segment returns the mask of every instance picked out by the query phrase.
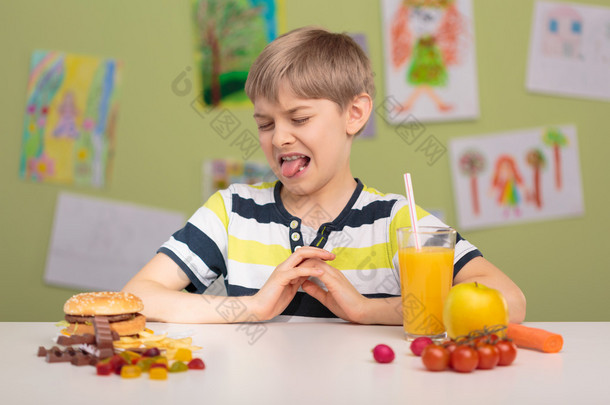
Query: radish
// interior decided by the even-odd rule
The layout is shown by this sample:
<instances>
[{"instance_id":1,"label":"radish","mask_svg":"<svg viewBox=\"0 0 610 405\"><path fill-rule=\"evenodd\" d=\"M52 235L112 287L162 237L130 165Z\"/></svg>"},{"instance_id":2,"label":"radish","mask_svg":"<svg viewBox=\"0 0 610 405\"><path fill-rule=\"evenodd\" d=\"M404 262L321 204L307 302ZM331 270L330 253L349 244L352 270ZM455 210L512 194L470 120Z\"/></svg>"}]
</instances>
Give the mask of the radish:
<instances>
[{"instance_id":1,"label":"radish","mask_svg":"<svg viewBox=\"0 0 610 405\"><path fill-rule=\"evenodd\" d=\"M428 337L419 337L415 339L411 343L410 347L411 351L417 356L421 356L422 353L425 347L433 343L432 339Z\"/></svg>"},{"instance_id":2,"label":"radish","mask_svg":"<svg viewBox=\"0 0 610 405\"><path fill-rule=\"evenodd\" d=\"M383 344L379 344L372 349L373 356L378 363L389 363L393 361L395 357L395 353L390 346Z\"/></svg>"}]
</instances>

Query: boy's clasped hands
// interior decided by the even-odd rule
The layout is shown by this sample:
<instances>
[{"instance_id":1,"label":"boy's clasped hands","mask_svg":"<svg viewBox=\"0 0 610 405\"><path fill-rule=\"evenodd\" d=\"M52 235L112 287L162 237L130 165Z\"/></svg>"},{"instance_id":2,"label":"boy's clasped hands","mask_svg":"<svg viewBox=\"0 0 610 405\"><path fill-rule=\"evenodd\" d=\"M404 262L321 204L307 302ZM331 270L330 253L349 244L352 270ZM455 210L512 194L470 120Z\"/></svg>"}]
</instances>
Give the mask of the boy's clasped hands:
<instances>
[{"instance_id":1,"label":"boy's clasped hands","mask_svg":"<svg viewBox=\"0 0 610 405\"><path fill-rule=\"evenodd\" d=\"M282 313L294 297L300 288L319 301L337 316L345 320L359 323L363 323L366 310L367 302L371 301L358 292L341 271L326 263L335 259L335 254L319 248L308 246L300 247L282 263L278 265L262 288L252 298L254 311L261 320L268 320ZM323 288L309 277L315 277L323 283L326 289Z\"/></svg>"}]
</instances>

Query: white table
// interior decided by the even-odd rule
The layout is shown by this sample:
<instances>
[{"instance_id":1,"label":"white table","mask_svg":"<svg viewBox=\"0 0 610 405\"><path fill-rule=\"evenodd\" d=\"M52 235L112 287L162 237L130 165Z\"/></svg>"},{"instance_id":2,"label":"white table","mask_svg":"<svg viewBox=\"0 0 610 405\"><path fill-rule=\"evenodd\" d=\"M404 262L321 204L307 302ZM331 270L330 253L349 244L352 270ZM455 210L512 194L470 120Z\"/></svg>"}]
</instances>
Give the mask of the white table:
<instances>
[{"instance_id":1,"label":"white table","mask_svg":"<svg viewBox=\"0 0 610 405\"><path fill-rule=\"evenodd\" d=\"M123 379L115 375L104 377L95 375L95 368L90 366L77 367L67 363L47 363L36 355L39 346L51 347L59 329L52 323L0 323L2 350L0 370L0 402L4 404L157 404L223 404L227 403L266 404L411 404L427 403L460 404L524 404L547 403L574 404L609 404L610 398L610 322L555 323L526 323L564 335L564 346L561 353L549 354L520 349L514 365L464 374L448 371L437 373L425 371L418 357L413 356L403 338L401 327L371 326L330 323L273 323L242 325L189 325L148 323L156 333L187 333L193 337L193 342L204 348L195 354L204 359L207 369L171 374L166 381L149 380L147 375L134 379ZM398 355L392 364L377 364L372 357L371 350L378 342L390 345Z\"/></svg>"}]
</instances>

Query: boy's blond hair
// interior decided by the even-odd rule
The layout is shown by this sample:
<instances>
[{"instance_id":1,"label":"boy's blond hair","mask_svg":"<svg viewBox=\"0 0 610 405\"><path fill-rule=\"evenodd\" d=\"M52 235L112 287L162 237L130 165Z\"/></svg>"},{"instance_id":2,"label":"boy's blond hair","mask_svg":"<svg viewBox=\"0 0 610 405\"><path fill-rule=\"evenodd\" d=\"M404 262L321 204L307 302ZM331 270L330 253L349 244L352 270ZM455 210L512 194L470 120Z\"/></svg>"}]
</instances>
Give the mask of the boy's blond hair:
<instances>
[{"instance_id":1,"label":"boy's blond hair","mask_svg":"<svg viewBox=\"0 0 610 405\"><path fill-rule=\"evenodd\" d=\"M253 103L259 96L274 102L278 102L278 93L281 82L285 79L297 97L330 100L336 103L343 111L358 94L366 93L374 98L375 88L370 61L358 44L345 33L333 33L318 27L303 27L284 34L266 46L251 67L245 86L246 93Z\"/></svg>"}]
</instances>

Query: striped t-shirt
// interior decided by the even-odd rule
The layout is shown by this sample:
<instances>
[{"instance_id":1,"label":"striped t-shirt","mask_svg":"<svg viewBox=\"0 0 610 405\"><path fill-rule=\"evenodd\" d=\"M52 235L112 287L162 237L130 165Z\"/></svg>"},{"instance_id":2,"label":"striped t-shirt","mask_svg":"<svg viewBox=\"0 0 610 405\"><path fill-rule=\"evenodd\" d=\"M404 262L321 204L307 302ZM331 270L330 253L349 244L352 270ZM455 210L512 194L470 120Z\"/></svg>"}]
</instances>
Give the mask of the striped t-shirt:
<instances>
[{"instance_id":1,"label":"striped t-shirt","mask_svg":"<svg viewBox=\"0 0 610 405\"><path fill-rule=\"evenodd\" d=\"M396 233L397 228L411 226L407 201L403 196L395 194L383 194L356 179L357 187L345 208L334 220L324 223L316 229L308 226L308 218L324 218L323 207L313 207L304 218L295 217L286 210L280 198L281 185L279 181L254 185L236 184L215 193L188 221L185 227L175 233L158 251L171 257L186 274L191 282L186 291L203 293L219 276L223 275L228 296L253 295L260 289L277 266L288 258L293 251L303 245L317 246L335 254L337 258L327 263L341 271L360 293L369 298L376 298L400 296L400 285ZM299 291L283 313L281 319L291 319L285 316L324 318L335 318L334 314L307 293ZM454 262L454 276L468 261L482 254L458 234ZM436 217L417 207L418 226L446 226Z\"/></svg>"}]
</instances>

